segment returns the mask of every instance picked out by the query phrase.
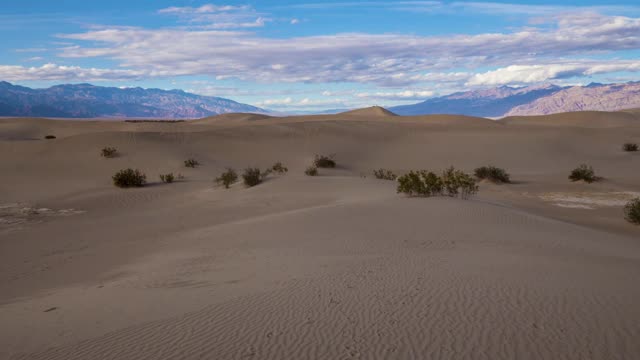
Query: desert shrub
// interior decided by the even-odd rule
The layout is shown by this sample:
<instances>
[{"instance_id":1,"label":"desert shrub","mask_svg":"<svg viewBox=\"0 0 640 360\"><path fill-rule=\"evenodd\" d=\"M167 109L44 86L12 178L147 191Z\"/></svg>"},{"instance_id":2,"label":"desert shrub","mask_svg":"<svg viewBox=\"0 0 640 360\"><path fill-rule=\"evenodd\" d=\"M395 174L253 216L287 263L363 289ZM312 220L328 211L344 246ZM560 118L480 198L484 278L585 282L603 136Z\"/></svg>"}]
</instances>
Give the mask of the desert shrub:
<instances>
[{"instance_id":1,"label":"desert shrub","mask_svg":"<svg viewBox=\"0 0 640 360\"><path fill-rule=\"evenodd\" d=\"M112 147L106 147L101 150L101 156L107 158L112 158L116 156L117 154L117 149Z\"/></svg>"},{"instance_id":2,"label":"desert shrub","mask_svg":"<svg viewBox=\"0 0 640 360\"><path fill-rule=\"evenodd\" d=\"M459 195L463 198L465 198L476 193L478 190L477 182L472 176L454 168L453 166L444 171L441 178L446 192L446 195L454 197Z\"/></svg>"},{"instance_id":3,"label":"desert shrub","mask_svg":"<svg viewBox=\"0 0 640 360\"><path fill-rule=\"evenodd\" d=\"M145 185L146 181L146 175L135 169L128 168L123 170L118 171L112 178L115 186L123 188L132 187L141 187Z\"/></svg>"},{"instance_id":4,"label":"desert shrub","mask_svg":"<svg viewBox=\"0 0 640 360\"><path fill-rule=\"evenodd\" d=\"M308 176L316 176L318 175L318 171L317 167L313 166L310 167L309 167L305 170L305 174Z\"/></svg>"},{"instance_id":5,"label":"desert shrub","mask_svg":"<svg viewBox=\"0 0 640 360\"><path fill-rule=\"evenodd\" d=\"M194 168L200 165L198 161L194 159L187 159L189 160L185 160L184 163L185 167L192 168Z\"/></svg>"},{"instance_id":6,"label":"desert shrub","mask_svg":"<svg viewBox=\"0 0 640 360\"><path fill-rule=\"evenodd\" d=\"M160 179L163 183L173 183L175 179L175 177L173 173L169 173L167 174L161 174L159 175Z\"/></svg>"},{"instance_id":7,"label":"desert shrub","mask_svg":"<svg viewBox=\"0 0 640 360\"><path fill-rule=\"evenodd\" d=\"M316 168L334 168L336 167L336 163L332 156L316 155L315 157L314 164Z\"/></svg>"},{"instance_id":8,"label":"desert shrub","mask_svg":"<svg viewBox=\"0 0 640 360\"><path fill-rule=\"evenodd\" d=\"M246 168L242 176L244 183L247 187L252 187L262 183L264 177L259 168Z\"/></svg>"},{"instance_id":9,"label":"desert shrub","mask_svg":"<svg viewBox=\"0 0 640 360\"><path fill-rule=\"evenodd\" d=\"M406 194L410 196L433 196L442 194L443 186L442 180L439 176L432 172L424 170L420 170L418 171L411 171L408 173L397 178L398 181L397 192Z\"/></svg>"},{"instance_id":10,"label":"desert shrub","mask_svg":"<svg viewBox=\"0 0 640 360\"><path fill-rule=\"evenodd\" d=\"M374 177L377 179L394 181L397 179L397 175L392 172L392 171L384 169L373 170Z\"/></svg>"},{"instance_id":11,"label":"desert shrub","mask_svg":"<svg viewBox=\"0 0 640 360\"><path fill-rule=\"evenodd\" d=\"M215 179L215 183L224 185L224 187L228 189L230 186L238 181L238 176L235 170L231 168L227 168L226 171L217 178Z\"/></svg>"},{"instance_id":12,"label":"desert shrub","mask_svg":"<svg viewBox=\"0 0 640 360\"><path fill-rule=\"evenodd\" d=\"M503 169L492 166L484 166L478 168L474 170L475 176L480 179L485 180L485 179L491 181L495 183L510 183L510 175Z\"/></svg>"},{"instance_id":13,"label":"desert shrub","mask_svg":"<svg viewBox=\"0 0 640 360\"><path fill-rule=\"evenodd\" d=\"M569 179L574 182L582 180L588 183L594 182L598 180L592 167L585 164L581 164L581 165L573 170L572 171L569 176Z\"/></svg>"},{"instance_id":14,"label":"desert shrub","mask_svg":"<svg viewBox=\"0 0 640 360\"><path fill-rule=\"evenodd\" d=\"M623 146L623 150L627 152L637 152L639 149L638 144L632 143L625 143Z\"/></svg>"},{"instance_id":15,"label":"desert shrub","mask_svg":"<svg viewBox=\"0 0 640 360\"><path fill-rule=\"evenodd\" d=\"M627 203L624 208L625 217L629 222L640 225L640 198L635 198Z\"/></svg>"},{"instance_id":16,"label":"desert shrub","mask_svg":"<svg viewBox=\"0 0 640 360\"><path fill-rule=\"evenodd\" d=\"M277 162L272 166L271 170L279 174L283 174L288 172L288 168L284 166L281 162Z\"/></svg>"},{"instance_id":17,"label":"desert shrub","mask_svg":"<svg viewBox=\"0 0 640 360\"><path fill-rule=\"evenodd\" d=\"M56 136L52 135L47 135L46 134L45 139L56 139Z\"/></svg>"},{"instance_id":18,"label":"desert shrub","mask_svg":"<svg viewBox=\"0 0 640 360\"><path fill-rule=\"evenodd\" d=\"M463 172L452 167L450 167L439 176L432 172L424 170L416 171L412 171L402 176L398 177L398 183L397 192L406 194L410 196L432 196L445 195L453 197L460 196L464 198L474 194L479 190L475 179L471 176Z\"/></svg>"}]
</instances>

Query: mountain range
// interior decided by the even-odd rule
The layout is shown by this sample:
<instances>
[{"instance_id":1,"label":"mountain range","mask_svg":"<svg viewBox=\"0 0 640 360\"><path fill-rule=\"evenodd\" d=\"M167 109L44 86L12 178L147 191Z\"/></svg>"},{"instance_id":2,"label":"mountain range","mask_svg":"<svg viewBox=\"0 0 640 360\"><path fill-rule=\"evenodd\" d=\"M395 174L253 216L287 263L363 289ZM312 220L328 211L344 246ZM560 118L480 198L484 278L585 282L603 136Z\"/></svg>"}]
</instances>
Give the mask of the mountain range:
<instances>
[{"instance_id":1,"label":"mountain range","mask_svg":"<svg viewBox=\"0 0 640 360\"><path fill-rule=\"evenodd\" d=\"M640 81L621 84L601 84L593 83L585 86L562 87L551 84L518 88L505 86L489 89L460 92L441 97L432 98L420 103L393 107L388 109L399 115L450 114L454 114L498 118L506 116L533 115L545 115L555 113L591 110L604 111L614 111L640 107Z\"/></svg>"},{"instance_id":2,"label":"mountain range","mask_svg":"<svg viewBox=\"0 0 640 360\"><path fill-rule=\"evenodd\" d=\"M59 85L44 89L33 89L0 81L0 116L34 117L87 118L135 118L188 119L208 117L226 113L254 113L279 115L270 111L224 98L197 95L178 90L103 87L86 84ZM550 84L518 88L506 86L487 89L466 91L429 99L416 104L391 107L388 109L398 115L455 114L495 118L508 116L537 115L588 110L613 111L640 107L640 81L620 84L603 84L593 83L586 86L563 87ZM316 114L341 112L346 110L327 110Z\"/></svg>"},{"instance_id":3,"label":"mountain range","mask_svg":"<svg viewBox=\"0 0 640 360\"><path fill-rule=\"evenodd\" d=\"M99 118L103 117L178 119L199 118L233 112L269 113L264 109L222 98L196 95L179 90L170 90L134 88L101 87L87 84L59 85L44 89L33 89L4 82L0 82L0 116L37 117L82 118Z\"/></svg>"}]
</instances>

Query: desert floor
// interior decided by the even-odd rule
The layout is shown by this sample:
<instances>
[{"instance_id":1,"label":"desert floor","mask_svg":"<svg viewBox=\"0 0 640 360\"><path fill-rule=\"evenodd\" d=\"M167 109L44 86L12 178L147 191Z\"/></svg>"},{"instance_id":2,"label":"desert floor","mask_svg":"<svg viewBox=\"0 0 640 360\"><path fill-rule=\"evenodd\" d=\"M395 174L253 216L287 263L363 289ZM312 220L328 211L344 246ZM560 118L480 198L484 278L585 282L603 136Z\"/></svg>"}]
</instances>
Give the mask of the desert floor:
<instances>
[{"instance_id":1,"label":"desert floor","mask_svg":"<svg viewBox=\"0 0 640 360\"><path fill-rule=\"evenodd\" d=\"M497 121L455 116L392 117L374 109L346 115L280 118L251 115L227 115L185 123L128 123L117 121L67 121L32 119L0 119L0 359L582 359L640 359L640 227L625 222L621 209L627 200L640 195L640 155L621 151L623 142L640 142L640 113L578 113ZM475 167L492 164L511 172L513 185L480 184L480 193L468 200L448 198L409 198L395 193L395 182L373 179L372 169L385 168L401 173L412 169L441 170L450 165L471 172ZM280 160L290 169L286 175L272 175L262 185L247 189L240 182L227 191L212 182L226 167L268 166ZM130 166L146 172L150 185L139 189L117 189L110 180L116 171ZM334 154L339 167L310 178L303 173L316 154ZM604 180L593 184L568 182L569 171L583 162L592 165ZM158 173L182 173L185 179L172 184L160 184ZM115 146L121 155L112 159L100 158L100 148ZM196 158L202 166L190 170L182 164L186 158ZM48 133L58 136L56 140L42 140Z\"/></svg>"}]
</instances>

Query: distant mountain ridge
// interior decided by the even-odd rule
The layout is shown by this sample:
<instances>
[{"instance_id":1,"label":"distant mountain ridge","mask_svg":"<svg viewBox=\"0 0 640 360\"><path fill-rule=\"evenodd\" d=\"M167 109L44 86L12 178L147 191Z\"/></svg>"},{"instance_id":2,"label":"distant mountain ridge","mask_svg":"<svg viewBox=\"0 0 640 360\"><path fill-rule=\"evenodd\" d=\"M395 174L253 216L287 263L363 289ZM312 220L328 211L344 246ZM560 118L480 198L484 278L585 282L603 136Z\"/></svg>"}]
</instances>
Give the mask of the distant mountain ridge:
<instances>
[{"instance_id":1,"label":"distant mountain ridge","mask_svg":"<svg viewBox=\"0 0 640 360\"><path fill-rule=\"evenodd\" d=\"M640 81L621 84L603 84L593 83L586 86L562 87L554 85L547 85L518 88L503 86L495 88L456 93L441 97L429 99L418 104L390 107L389 110L399 115L454 114L497 118L507 116L532 115L546 115L556 113L591 110L606 111L614 111L632 108L640 106Z\"/></svg>"},{"instance_id":2,"label":"distant mountain ridge","mask_svg":"<svg viewBox=\"0 0 640 360\"><path fill-rule=\"evenodd\" d=\"M179 90L168 90L155 89L103 87L86 84L59 85L44 89L33 89L4 82L0 82L0 116L40 117L81 118L116 117L123 118L142 118L181 119L200 118L233 112L256 113L269 113L269 111L249 105L222 98L196 95Z\"/></svg>"}]
</instances>

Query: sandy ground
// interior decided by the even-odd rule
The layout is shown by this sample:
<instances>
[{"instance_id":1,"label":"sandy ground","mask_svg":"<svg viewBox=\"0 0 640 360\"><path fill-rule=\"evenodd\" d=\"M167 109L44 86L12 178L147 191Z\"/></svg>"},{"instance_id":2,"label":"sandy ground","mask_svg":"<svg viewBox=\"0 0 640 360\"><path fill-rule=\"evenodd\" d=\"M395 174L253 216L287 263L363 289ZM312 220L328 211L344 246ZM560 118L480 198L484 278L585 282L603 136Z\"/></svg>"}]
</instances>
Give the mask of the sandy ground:
<instances>
[{"instance_id":1,"label":"sandy ground","mask_svg":"<svg viewBox=\"0 0 640 360\"><path fill-rule=\"evenodd\" d=\"M395 117L375 110L346 115L276 118L254 115L232 115L174 124L0 119L0 359L599 359L640 359L640 228L623 221L623 203L640 193L640 155L621 152L623 142L640 142L640 113L582 113L495 121L457 116ZM372 179L371 170L382 167L401 173L414 168L440 170L450 165L469 171L489 163L509 170L515 183L504 186L481 182L479 195L467 200L444 198L409 198L396 194L394 182ZM211 181L227 167L268 166L280 160L291 170L286 175L269 177L265 183L247 190L240 183L225 191ZM127 166L145 171L151 184L145 188L124 190L112 187L110 175ZM568 172L581 163L590 163L605 180L594 184L569 183ZM339 167L309 178L302 173L316 154L335 154ZM185 179L173 184L159 184L158 173L181 173ZM98 151L107 145L119 149L119 158L102 159ZM183 168L183 160L193 157L202 164L196 169ZM56 140L41 140L47 134L57 135Z\"/></svg>"}]
</instances>

